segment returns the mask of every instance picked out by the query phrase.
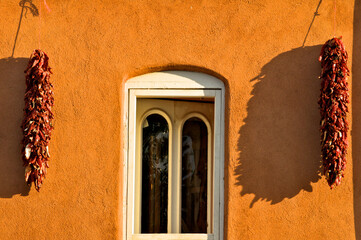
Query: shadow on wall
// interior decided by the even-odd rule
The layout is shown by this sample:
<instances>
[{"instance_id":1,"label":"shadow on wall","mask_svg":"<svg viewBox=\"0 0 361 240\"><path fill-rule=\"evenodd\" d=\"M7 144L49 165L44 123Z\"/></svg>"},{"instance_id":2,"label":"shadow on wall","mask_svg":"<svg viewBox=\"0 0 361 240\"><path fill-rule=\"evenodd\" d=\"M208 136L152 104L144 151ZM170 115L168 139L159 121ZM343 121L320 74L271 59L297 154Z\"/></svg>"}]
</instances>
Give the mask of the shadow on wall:
<instances>
[{"instance_id":1,"label":"shadow on wall","mask_svg":"<svg viewBox=\"0 0 361 240\"><path fill-rule=\"evenodd\" d=\"M253 194L254 198L250 206L251 208L259 199L269 201L273 204L280 203L283 199L295 197L301 190L312 192L311 183L317 182L321 176L321 162L319 142L319 119L318 100L320 89L320 81L318 77L320 73L320 66L317 60L322 45L308 47L298 48L278 55L262 68L260 75L250 81L256 83L252 92L253 96L249 101L247 110L248 114L244 125L240 128L238 144L239 154L238 164L234 172L237 178L237 184L242 186L241 195Z\"/></svg>"},{"instance_id":2,"label":"shadow on wall","mask_svg":"<svg viewBox=\"0 0 361 240\"><path fill-rule=\"evenodd\" d=\"M1 104L0 119L0 184L0 198L10 198L16 194L20 194L24 196L28 195L30 188L26 185L24 177L24 169L21 157L21 146L22 132L20 127L23 119L24 98L25 90L25 76L24 71L29 60L25 58L7 58L5 59L0 59L0 100Z\"/></svg>"},{"instance_id":3,"label":"shadow on wall","mask_svg":"<svg viewBox=\"0 0 361 240\"><path fill-rule=\"evenodd\" d=\"M355 231L357 240L361 239L361 170L361 128L360 124L361 120L361 55L361 1L355 1L354 14L353 38L352 71L352 140L352 144L353 172L354 214ZM348 55L351 55L350 51Z\"/></svg>"}]
</instances>

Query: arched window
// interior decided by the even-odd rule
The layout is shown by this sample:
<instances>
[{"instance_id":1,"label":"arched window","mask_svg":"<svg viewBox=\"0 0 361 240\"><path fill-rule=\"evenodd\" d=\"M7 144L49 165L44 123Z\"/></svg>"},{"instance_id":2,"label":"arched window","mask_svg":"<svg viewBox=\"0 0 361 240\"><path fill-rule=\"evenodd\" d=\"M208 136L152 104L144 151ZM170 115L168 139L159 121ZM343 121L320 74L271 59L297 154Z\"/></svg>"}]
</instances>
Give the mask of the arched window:
<instances>
[{"instance_id":1,"label":"arched window","mask_svg":"<svg viewBox=\"0 0 361 240\"><path fill-rule=\"evenodd\" d=\"M156 237L163 239L223 239L223 195L224 155L224 86L221 81L211 76L201 73L178 71L171 71L146 74L126 81L125 114L127 126L126 136L125 187L126 191L124 202L124 228L125 239L152 239Z\"/></svg>"}]
</instances>

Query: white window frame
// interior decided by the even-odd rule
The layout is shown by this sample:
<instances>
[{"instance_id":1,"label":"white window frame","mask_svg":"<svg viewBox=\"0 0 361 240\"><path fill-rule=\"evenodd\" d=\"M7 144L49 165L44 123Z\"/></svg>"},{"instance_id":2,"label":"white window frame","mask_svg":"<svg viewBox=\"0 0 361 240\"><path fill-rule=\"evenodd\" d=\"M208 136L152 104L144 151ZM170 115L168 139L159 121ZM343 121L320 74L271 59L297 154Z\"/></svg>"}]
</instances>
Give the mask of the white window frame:
<instances>
[{"instance_id":1,"label":"white window frame","mask_svg":"<svg viewBox=\"0 0 361 240\"><path fill-rule=\"evenodd\" d=\"M127 240L144 239L170 239L174 240L185 239L199 240L206 239L223 240L224 214L224 123L225 101L225 88L222 81L212 76L203 73L180 71L167 71L146 74L129 79L125 84L125 91L123 96L124 110L123 121L124 125L124 160L123 165L124 173L123 190L124 192L122 201L123 213L123 239ZM180 233L164 234L134 234L135 230L134 218L135 214L135 182L136 170L134 166L136 157L136 110L137 98L164 98L189 97L210 97L214 98L214 117L213 152L213 186L212 224L212 234L184 234Z\"/></svg>"}]
</instances>

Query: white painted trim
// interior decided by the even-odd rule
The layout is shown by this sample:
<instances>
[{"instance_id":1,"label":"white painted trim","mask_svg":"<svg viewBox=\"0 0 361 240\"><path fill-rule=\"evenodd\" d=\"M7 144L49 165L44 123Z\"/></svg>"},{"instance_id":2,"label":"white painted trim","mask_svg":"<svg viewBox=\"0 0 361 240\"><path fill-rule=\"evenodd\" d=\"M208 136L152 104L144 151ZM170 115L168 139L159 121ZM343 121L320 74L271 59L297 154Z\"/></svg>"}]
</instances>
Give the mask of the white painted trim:
<instances>
[{"instance_id":1,"label":"white painted trim","mask_svg":"<svg viewBox=\"0 0 361 240\"><path fill-rule=\"evenodd\" d=\"M222 191L220 190L224 188L224 180L222 176L224 172L224 168L221 168L222 162L224 162L224 152L222 152L222 147L224 144L224 139L222 134L221 123L224 122L224 108L222 103L221 98L223 92L217 90L215 98L214 125L214 136L213 140L214 142L214 146L218 146L221 148L219 152L214 151L214 157L212 167L213 165L213 227L213 233L216 239L223 239L223 237L220 233L224 229L220 229L222 225L223 219L223 215L221 215L221 211L220 207L222 203L220 202L222 198L221 198L220 194Z\"/></svg>"},{"instance_id":2,"label":"white painted trim","mask_svg":"<svg viewBox=\"0 0 361 240\"><path fill-rule=\"evenodd\" d=\"M127 223L127 204L128 188L127 190L128 184L128 129L128 125L129 127L128 119L129 121L128 114L128 96L129 98L128 90L125 86L125 84L122 85L123 89L123 95L120 97L120 101L124 102L123 103L123 112L122 121L120 121L124 124L123 129L123 141L124 141L122 150L124 159L122 164L123 170L123 179L120 180L124 182L123 183L122 189L118 189L120 193L122 191L123 196L122 201L122 214L121 212L122 218L122 235L119 234L120 239L125 240L127 239L127 228L128 230ZM120 214L119 212L118 217Z\"/></svg>"},{"instance_id":3,"label":"white painted trim","mask_svg":"<svg viewBox=\"0 0 361 240\"><path fill-rule=\"evenodd\" d=\"M224 208L224 118L225 107L224 105L225 89L223 82L212 76L203 73L179 71L161 72L151 73L129 79L126 83L124 90L125 95L124 100L124 121L125 125L124 150L124 184L123 191L125 192L123 200L123 239L206 239L223 240ZM135 159L135 148L136 144L135 135L129 134L135 132L136 110L136 101L137 97L201 97L210 96L214 97L215 104L214 129L213 141L215 146L220 146L220 151L214 152L213 173L213 192L214 196L213 201L213 234L134 234L134 213L133 209L135 172L134 171L134 162L129 159Z\"/></svg>"},{"instance_id":4,"label":"white painted trim","mask_svg":"<svg viewBox=\"0 0 361 240\"><path fill-rule=\"evenodd\" d=\"M135 234L132 236L132 240L213 240L215 239L213 234Z\"/></svg>"},{"instance_id":5,"label":"white painted trim","mask_svg":"<svg viewBox=\"0 0 361 240\"><path fill-rule=\"evenodd\" d=\"M217 93L217 97L215 97L219 100L220 110L221 111L220 118L220 140L219 138L220 145L220 149L221 147L219 154L220 158L220 162L219 167L220 167L219 194L220 199L219 200L219 240L223 240L224 232L224 180L225 158L225 142L224 144L225 136L225 93L224 89L219 93Z\"/></svg>"},{"instance_id":6,"label":"white painted trim","mask_svg":"<svg viewBox=\"0 0 361 240\"><path fill-rule=\"evenodd\" d=\"M204 89L192 89L188 90L182 89L131 89L132 94L136 95L137 98L165 98L186 97L215 97L216 95L216 90L210 89L212 90Z\"/></svg>"}]
</instances>

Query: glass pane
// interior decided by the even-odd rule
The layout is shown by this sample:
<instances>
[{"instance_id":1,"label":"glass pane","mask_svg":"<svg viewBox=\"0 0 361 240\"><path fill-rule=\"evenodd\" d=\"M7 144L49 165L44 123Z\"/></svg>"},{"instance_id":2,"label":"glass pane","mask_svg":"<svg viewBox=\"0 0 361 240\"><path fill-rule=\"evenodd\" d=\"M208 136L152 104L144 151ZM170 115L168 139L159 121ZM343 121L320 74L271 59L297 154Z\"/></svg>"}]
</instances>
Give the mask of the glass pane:
<instances>
[{"instance_id":1,"label":"glass pane","mask_svg":"<svg viewBox=\"0 0 361 240\"><path fill-rule=\"evenodd\" d=\"M167 233L167 226L168 188L168 143L169 129L166 120L161 116L157 114L152 114L146 118L143 123L142 166L142 200L141 223L141 233Z\"/></svg>"},{"instance_id":2,"label":"glass pane","mask_svg":"<svg viewBox=\"0 0 361 240\"><path fill-rule=\"evenodd\" d=\"M204 122L198 118L191 118L185 122L182 134L182 197L181 220L181 229L182 233L207 233L207 145L208 139L207 128Z\"/></svg>"}]
</instances>

